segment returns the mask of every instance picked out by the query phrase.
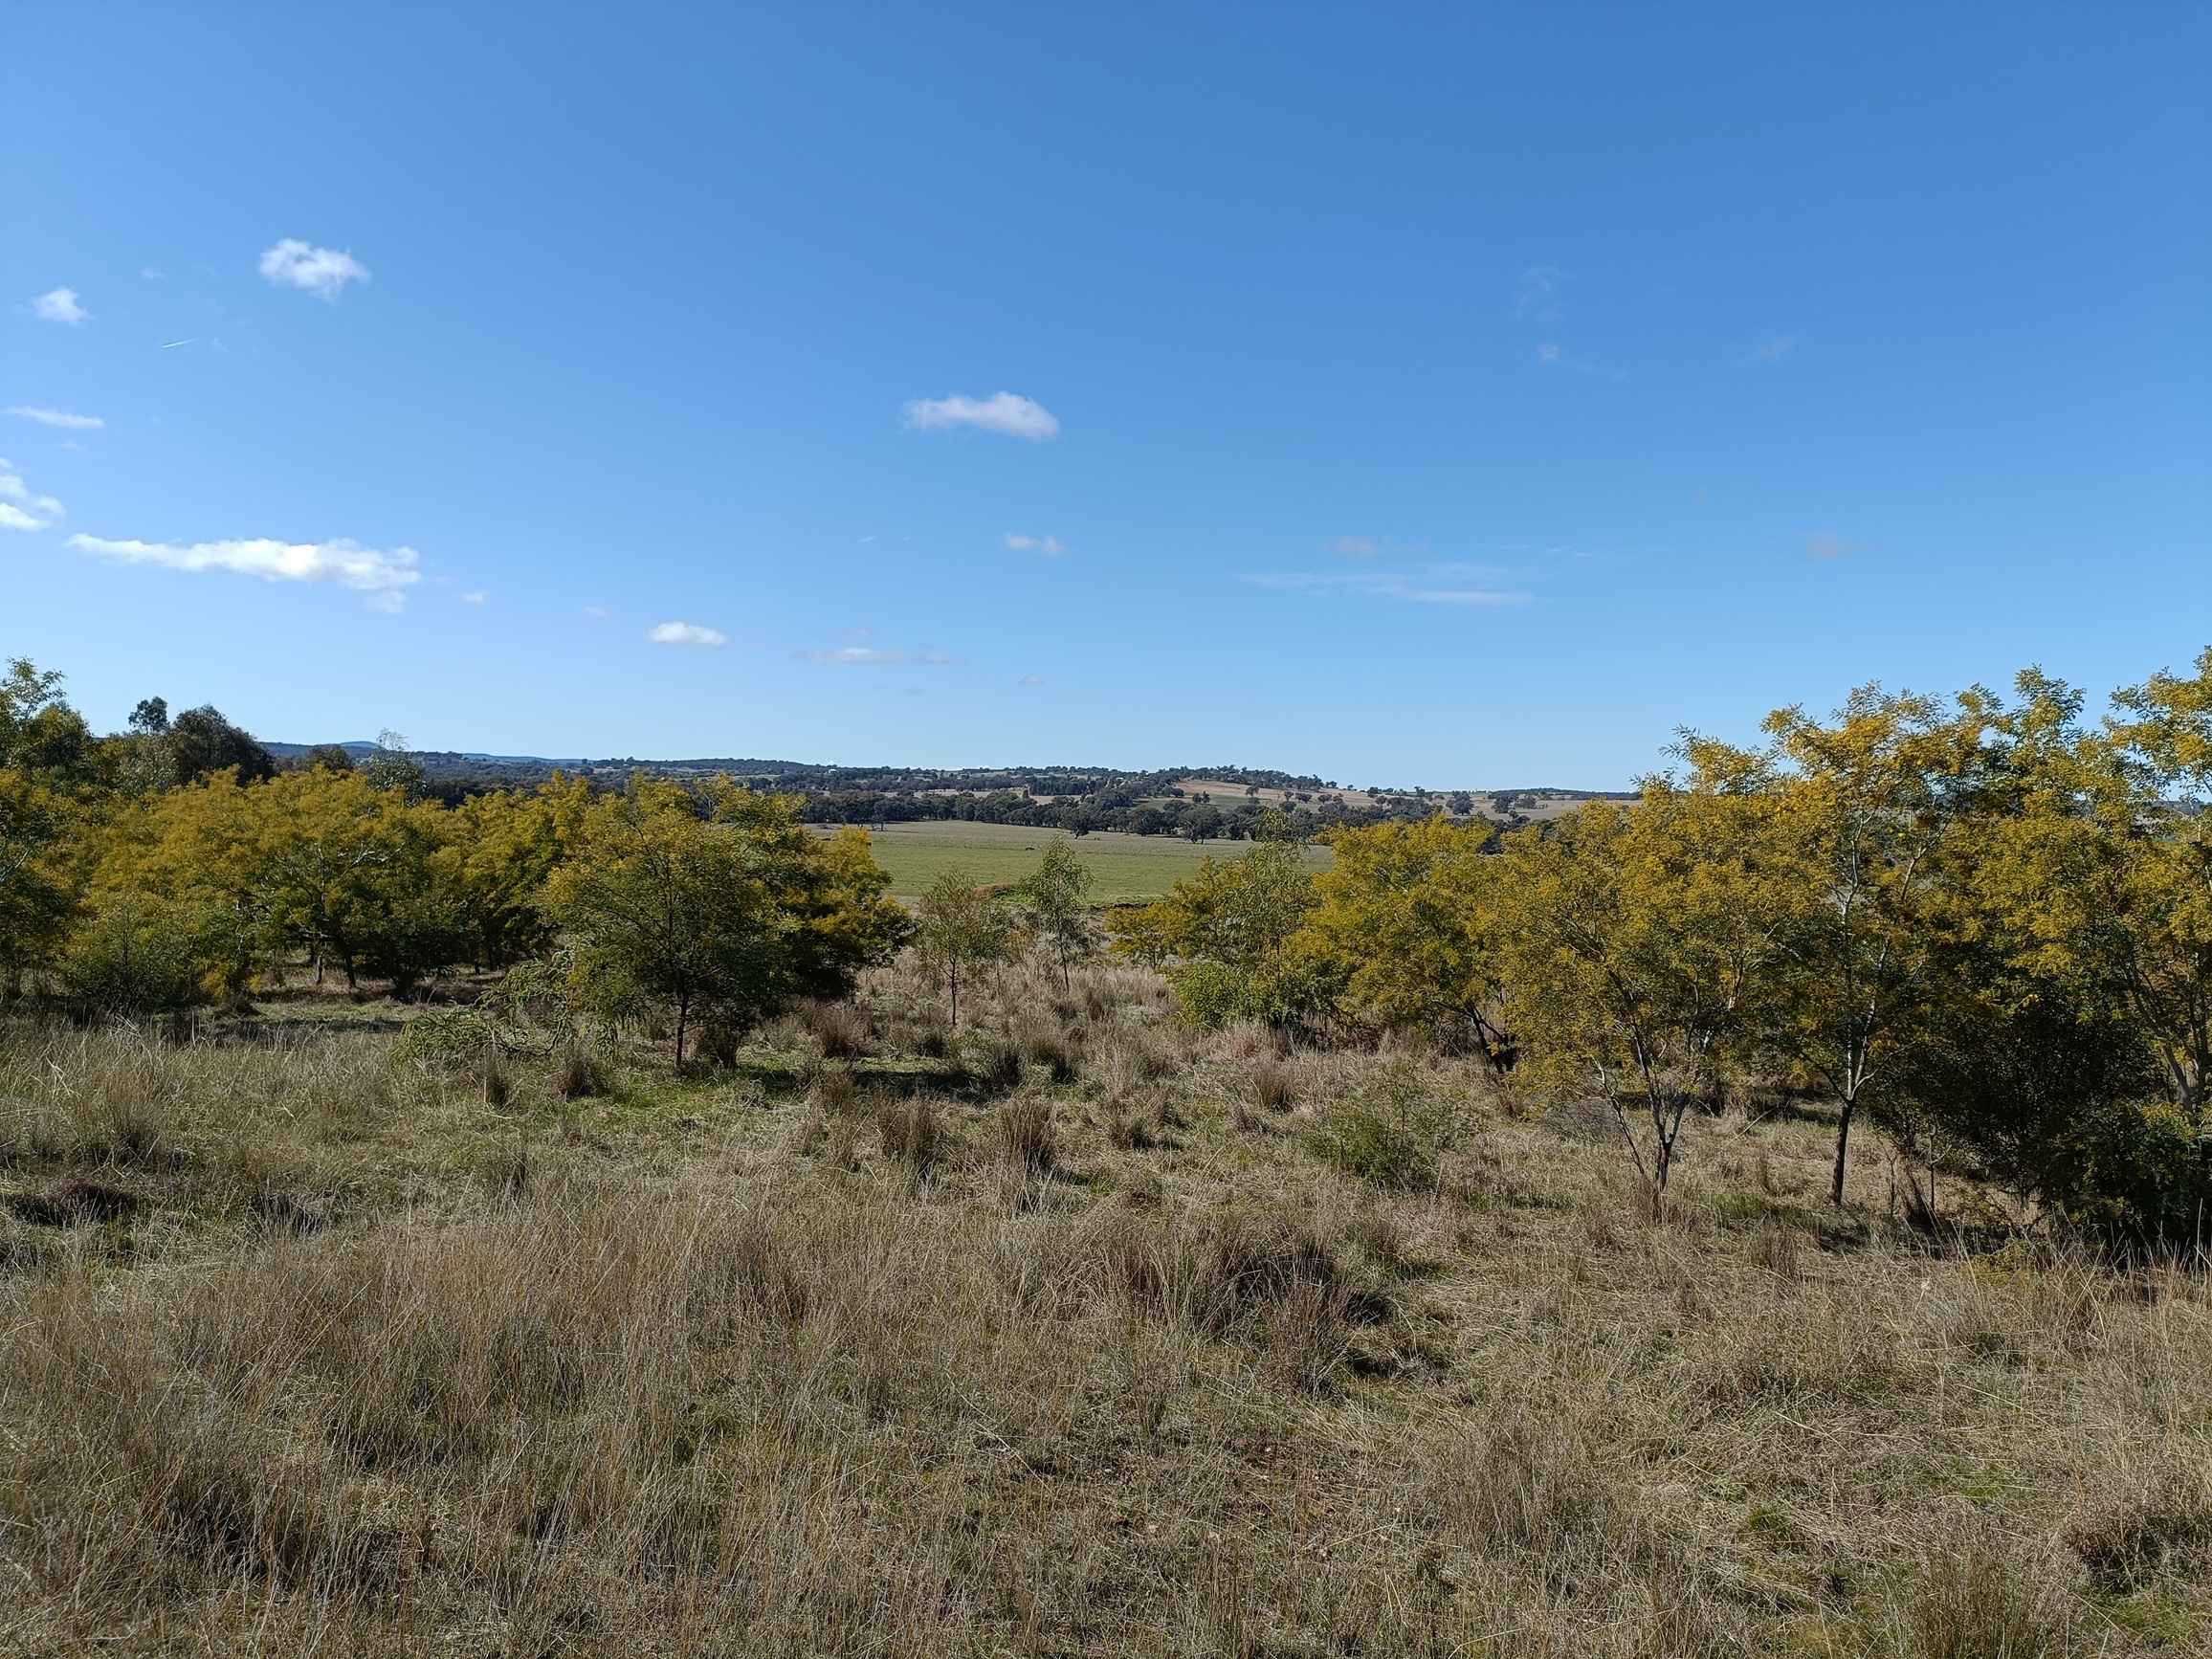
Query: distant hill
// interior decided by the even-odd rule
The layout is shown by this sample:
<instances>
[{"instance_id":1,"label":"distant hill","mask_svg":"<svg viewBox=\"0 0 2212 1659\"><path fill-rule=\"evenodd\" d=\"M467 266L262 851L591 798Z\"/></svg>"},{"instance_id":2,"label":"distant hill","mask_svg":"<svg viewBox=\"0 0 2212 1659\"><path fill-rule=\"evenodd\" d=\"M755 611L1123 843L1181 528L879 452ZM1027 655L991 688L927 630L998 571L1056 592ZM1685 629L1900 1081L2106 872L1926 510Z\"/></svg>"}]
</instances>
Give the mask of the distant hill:
<instances>
[{"instance_id":1,"label":"distant hill","mask_svg":"<svg viewBox=\"0 0 2212 1659\"><path fill-rule=\"evenodd\" d=\"M977 768L859 767L739 757L659 760L635 758L557 758L447 751L411 751L433 794L450 802L491 790L535 786L560 772L611 787L634 773L685 783L724 775L765 791L804 794L804 816L811 822L873 824L954 819L1066 829L1175 834L1200 839L1246 837L1265 810L1282 809L1314 828L1445 814L1514 825L1551 816L1594 798L1632 799L1632 792L1582 790L1553 786L1452 790L1354 788L1314 776L1225 765L1138 771L1073 765ZM264 746L281 762L299 763L314 745L272 741ZM375 752L376 744L356 739L336 745L360 759Z\"/></svg>"}]
</instances>

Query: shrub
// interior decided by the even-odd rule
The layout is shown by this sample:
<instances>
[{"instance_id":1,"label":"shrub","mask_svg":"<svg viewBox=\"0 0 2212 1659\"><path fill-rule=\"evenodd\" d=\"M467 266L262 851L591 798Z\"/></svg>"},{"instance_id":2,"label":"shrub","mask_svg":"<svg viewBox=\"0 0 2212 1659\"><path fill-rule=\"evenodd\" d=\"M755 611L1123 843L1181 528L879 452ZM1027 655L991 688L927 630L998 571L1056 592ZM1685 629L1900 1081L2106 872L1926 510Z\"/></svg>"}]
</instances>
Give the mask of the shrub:
<instances>
[{"instance_id":1,"label":"shrub","mask_svg":"<svg viewBox=\"0 0 2212 1659\"><path fill-rule=\"evenodd\" d=\"M190 918L180 907L150 896L123 893L104 898L73 935L63 961L62 981L72 999L103 1012L125 1018L176 1011L201 1000Z\"/></svg>"},{"instance_id":2,"label":"shrub","mask_svg":"<svg viewBox=\"0 0 2212 1659\"><path fill-rule=\"evenodd\" d=\"M1344 1172L1385 1187L1407 1188L1434 1184L1440 1176L1440 1155L1449 1144L1455 1129L1454 1103L1427 1085L1408 1063L1399 1062L1373 1084L1336 1102L1308 1139L1317 1157Z\"/></svg>"}]
</instances>

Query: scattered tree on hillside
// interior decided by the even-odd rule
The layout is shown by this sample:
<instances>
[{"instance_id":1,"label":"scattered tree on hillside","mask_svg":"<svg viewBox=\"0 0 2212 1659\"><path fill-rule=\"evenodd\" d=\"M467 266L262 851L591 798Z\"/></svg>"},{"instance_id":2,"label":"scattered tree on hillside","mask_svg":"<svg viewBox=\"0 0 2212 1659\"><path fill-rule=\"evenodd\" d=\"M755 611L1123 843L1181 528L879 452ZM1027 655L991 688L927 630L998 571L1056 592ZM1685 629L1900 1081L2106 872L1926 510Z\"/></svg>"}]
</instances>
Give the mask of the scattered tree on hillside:
<instances>
[{"instance_id":1,"label":"scattered tree on hillside","mask_svg":"<svg viewBox=\"0 0 2212 1659\"><path fill-rule=\"evenodd\" d=\"M1755 1005L1781 944L1787 896L1764 841L1773 804L1761 796L1682 792L1656 783L1634 807L1594 802L1545 830L1523 830L1507 838L1496 898L1498 938L1513 1029L1525 1037L1538 1070L1567 1087L1590 1087L1608 1105L1654 1208L1664 1203L1683 1117L1692 1104L1717 1105L1722 1080L1755 1028Z\"/></svg>"},{"instance_id":2,"label":"scattered tree on hillside","mask_svg":"<svg viewBox=\"0 0 2212 1659\"><path fill-rule=\"evenodd\" d=\"M1511 1065L1515 1051L1512 1038L1495 1023L1501 984L1490 890L1498 864L1485 852L1495 837L1488 827L1460 828L1438 815L1414 824L1386 824L1340 831L1331 840L1332 865L1314 881L1318 902L1303 921L1296 942L1303 953L1342 964L1341 1009L1358 1023L1376 1029L1423 1029L1454 1044L1471 1036L1495 1068Z\"/></svg>"},{"instance_id":3,"label":"scattered tree on hillside","mask_svg":"<svg viewBox=\"0 0 2212 1659\"><path fill-rule=\"evenodd\" d=\"M960 972L963 966L970 968L999 960L1006 948L1009 931L1006 919L991 896L976 887L966 871L949 866L927 889L918 906L916 945L925 966L947 977L951 1023L958 1029Z\"/></svg>"},{"instance_id":4,"label":"scattered tree on hillside","mask_svg":"<svg viewBox=\"0 0 2212 1659\"><path fill-rule=\"evenodd\" d=\"M704 1020L742 1031L796 995L840 995L860 968L884 958L903 938L903 918L882 896L884 878L872 863L856 869L852 837L829 844L807 832L792 802L721 787L707 804L676 785L636 778L623 794L601 798L583 814L579 845L551 879L551 914L574 946L573 984L580 1003L611 1019L659 1006L673 1014L675 1069L683 1069L688 1032Z\"/></svg>"},{"instance_id":5,"label":"scattered tree on hillside","mask_svg":"<svg viewBox=\"0 0 2212 1659\"><path fill-rule=\"evenodd\" d=\"M1179 1005L1186 1017L1207 1026L1249 1017L1286 1027L1327 1011L1342 976L1338 964L1319 955L1294 950L1293 941L1317 899L1313 874L1305 868L1302 841L1280 813L1262 819L1262 834L1249 853L1233 860L1206 857L1194 877L1176 880L1168 896L1115 919L1116 949L1166 973L1176 985Z\"/></svg>"},{"instance_id":6,"label":"scattered tree on hillside","mask_svg":"<svg viewBox=\"0 0 2212 1659\"><path fill-rule=\"evenodd\" d=\"M1062 969L1064 992L1072 988L1070 960L1087 955L1095 946L1095 933L1087 898L1094 879L1092 870L1075 856L1065 834L1055 833L1045 849L1037 870L1019 886L1018 896L1031 918L1037 935L1054 950Z\"/></svg>"}]
</instances>

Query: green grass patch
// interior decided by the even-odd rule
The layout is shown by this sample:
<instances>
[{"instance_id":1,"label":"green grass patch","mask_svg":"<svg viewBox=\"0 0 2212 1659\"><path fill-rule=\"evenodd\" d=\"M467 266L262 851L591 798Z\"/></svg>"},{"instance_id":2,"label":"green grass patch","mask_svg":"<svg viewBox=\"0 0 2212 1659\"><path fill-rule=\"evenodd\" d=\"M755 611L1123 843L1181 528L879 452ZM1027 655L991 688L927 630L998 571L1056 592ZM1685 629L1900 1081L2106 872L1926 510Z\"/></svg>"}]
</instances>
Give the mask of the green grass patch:
<instances>
[{"instance_id":1,"label":"green grass patch","mask_svg":"<svg viewBox=\"0 0 2212 1659\"><path fill-rule=\"evenodd\" d=\"M1032 874L1053 830L955 821L929 821L871 829L871 852L892 877L891 893L901 897L918 897L947 868L962 868L980 885L1009 885ZM1099 904L1146 900L1165 895L1176 879L1194 875L1206 855L1235 859L1250 850L1252 842L1221 840L1196 843L1179 838L1103 831L1071 839L1074 853L1093 873L1092 899ZM1308 859L1316 870L1327 867L1328 850L1318 847L1308 850Z\"/></svg>"}]
</instances>

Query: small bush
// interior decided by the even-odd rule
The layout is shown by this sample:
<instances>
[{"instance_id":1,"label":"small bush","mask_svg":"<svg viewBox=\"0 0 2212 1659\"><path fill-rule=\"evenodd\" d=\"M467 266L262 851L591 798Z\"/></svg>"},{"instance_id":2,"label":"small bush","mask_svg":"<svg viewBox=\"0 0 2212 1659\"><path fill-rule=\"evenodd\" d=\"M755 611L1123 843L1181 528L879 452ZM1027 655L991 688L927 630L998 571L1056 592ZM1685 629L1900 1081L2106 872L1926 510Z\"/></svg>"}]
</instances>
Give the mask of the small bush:
<instances>
[{"instance_id":1,"label":"small bush","mask_svg":"<svg viewBox=\"0 0 2212 1659\"><path fill-rule=\"evenodd\" d=\"M1346 1173L1386 1187L1405 1188L1434 1185L1439 1177L1441 1153L1449 1145L1456 1122L1452 1102L1427 1087L1410 1066L1402 1061L1367 1089L1337 1102L1308 1140L1317 1157Z\"/></svg>"}]
</instances>

